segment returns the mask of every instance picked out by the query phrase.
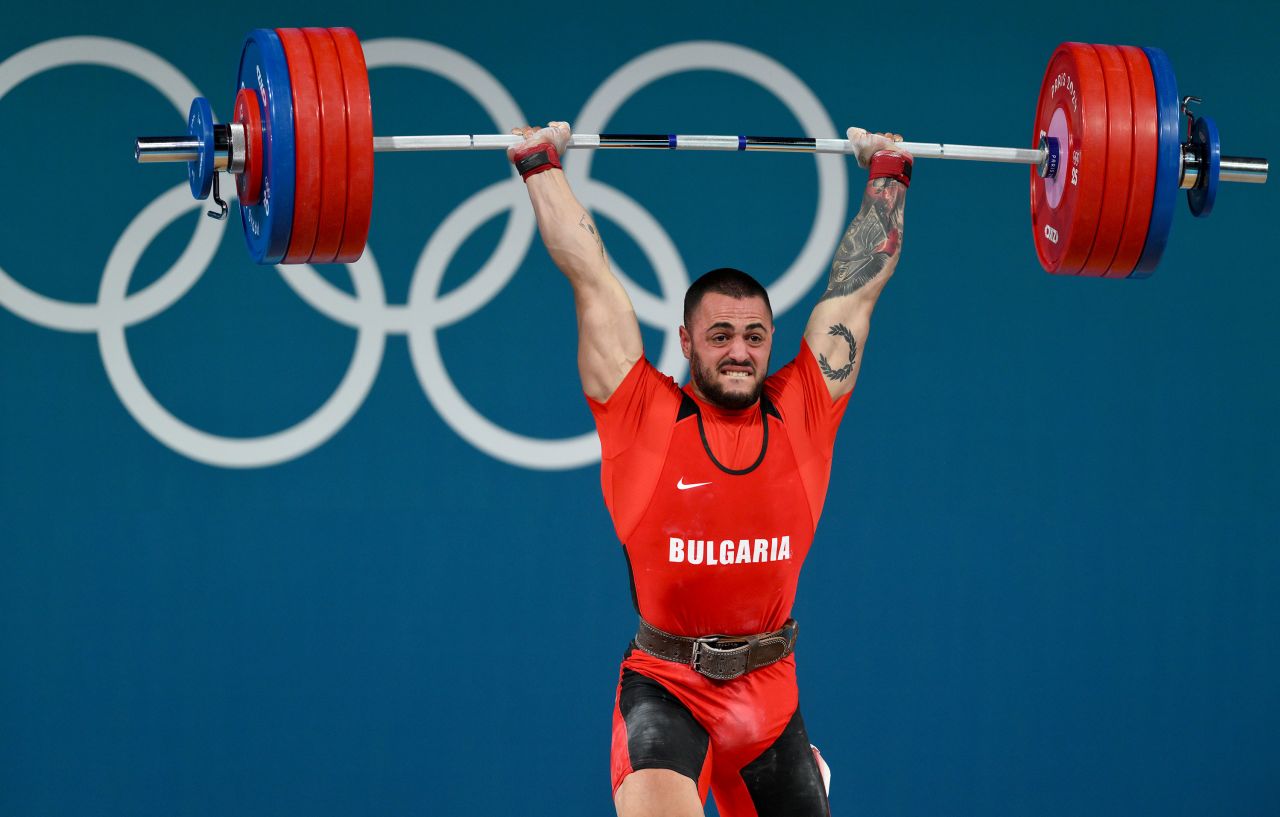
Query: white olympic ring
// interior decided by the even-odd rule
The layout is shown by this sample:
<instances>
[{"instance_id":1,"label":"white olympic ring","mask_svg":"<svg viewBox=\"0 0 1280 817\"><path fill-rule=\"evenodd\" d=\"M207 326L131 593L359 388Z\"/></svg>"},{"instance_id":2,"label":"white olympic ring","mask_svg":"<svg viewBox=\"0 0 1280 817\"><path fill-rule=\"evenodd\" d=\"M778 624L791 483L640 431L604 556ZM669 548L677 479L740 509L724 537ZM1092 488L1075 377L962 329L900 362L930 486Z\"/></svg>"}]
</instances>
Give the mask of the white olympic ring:
<instances>
[{"instance_id":1,"label":"white olympic ring","mask_svg":"<svg viewBox=\"0 0 1280 817\"><path fill-rule=\"evenodd\" d=\"M110 253L100 283L97 304L55 300L24 287L0 268L0 305L32 323L62 331L95 332L109 381L133 418L158 441L189 458L218 467L263 467L290 461L317 448L342 429L363 404L377 376L388 334L406 334L415 372L432 406L452 429L480 451L510 464L533 469L566 469L590 464L600 457L594 431L563 439L534 438L512 432L488 420L467 401L450 377L437 344L437 331L475 314L508 285L530 248L536 224L521 181L513 176L485 187L460 204L431 234L415 266L405 305L387 305L381 275L370 247L350 269L354 296L331 284L306 265L276 267L287 285L315 311L356 330L355 349L348 370L331 396L310 416L282 431L251 438L217 436L196 428L175 417L148 391L130 357L125 330L168 309L198 282L219 248L225 222L203 218L178 260L157 280L134 294L128 291L134 268L153 239L178 217L198 207L184 184L164 193L134 217ZM719 42L689 42L657 48L619 67L590 98L574 124L582 132L596 132L629 97L650 83L673 74L698 70L722 71L756 82L784 102L809 134L834 136L832 121L811 90L782 64L743 46ZM689 273L668 234L648 211L622 192L589 176L592 153L566 159L565 168L582 202L627 231L656 271L661 292L655 295L635 284L613 264L631 297L640 320L665 332L657 367L678 377L686 371L676 332ZM99 37L66 37L34 45L0 63L0 98L29 78L57 67L82 64L119 68L153 85L185 116L188 103L200 91L170 63L133 43ZM363 43L369 69L396 67L432 72L458 85L480 103L499 130L527 121L512 97L483 66L447 47L421 40L386 38ZM769 289L776 315L784 313L804 295L825 266L844 224L847 190L846 166L839 156L816 156L819 190L815 223L798 257ZM477 228L506 211L511 215L491 256L465 283L440 296L444 273L459 248Z\"/></svg>"},{"instance_id":2,"label":"white olympic ring","mask_svg":"<svg viewBox=\"0 0 1280 817\"><path fill-rule=\"evenodd\" d=\"M804 133L821 138L835 137L835 127L823 106L810 89L784 65L754 50L724 42L694 41L661 47L636 58L618 69L591 96L573 125L583 133L598 133L621 104L646 85L673 74L701 70L711 70L734 74L758 83L786 105L800 122ZM844 157L830 154L813 154L819 173L819 192L815 222L799 256L778 280L769 285L770 301L776 314L783 314L799 301L813 284L813 275L828 264L834 241L842 232L847 194L847 177ZM592 206L600 184L588 176L595 152L586 150L581 157L575 155L565 166L565 173L585 206ZM637 315L651 322L671 316L643 290L633 284L614 267L634 299Z\"/></svg>"},{"instance_id":3,"label":"white olympic ring","mask_svg":"<svg viewBox=\"0 0 1280 817\"><path fill-rule=\"evenodd\" d=\"M197 88L172 65L151 52L130 43L102 37L82 36L54 39L25 49L0 63L0 100L18 85L39 73L70 65L96 65L121 69L156 87L175 107L185 120L193 97L201 95ZM193 286L215 254L223 232L223 223L204 218L179 260L162 276L142 291L125 300L129 313L113 316L128 325L144 321L169 308ZM0 266L0 303L24 319L47 328L75 332L93 332L98 327L102 310L97 304L63 302L38 294L16 282ZM203 259L199 265L193 255Z\"/></svg>"},{"instance_id":4,"label":"white olympic ring","mask_svg":"<svg viewBox=\"0 0 1280 817\"><path fill-rule=\"evenodd\" d=\"M354 415L363 403L377 376L385 344L385 333L371 318L359 327L355 352L347 374L331 397L313 415L285 431L254 438L223 438L194 428L173 416L148 392L131 360L125 337L126 323L109 318L125 301L129 280L144 250L161 230L182 214L201 207L205 204L192 198L186 183L174 188L147 207L124 232L109 257L99 290L99 302L106 316L98 328L99 348L108 377L129 412L148 432L172 448L196 460L225 467L260 467L288 461L323 444ZM371 253L367 248L361 259L349 266L358 298L385 304L382 282Z\"/></svg>"}]
</instances>

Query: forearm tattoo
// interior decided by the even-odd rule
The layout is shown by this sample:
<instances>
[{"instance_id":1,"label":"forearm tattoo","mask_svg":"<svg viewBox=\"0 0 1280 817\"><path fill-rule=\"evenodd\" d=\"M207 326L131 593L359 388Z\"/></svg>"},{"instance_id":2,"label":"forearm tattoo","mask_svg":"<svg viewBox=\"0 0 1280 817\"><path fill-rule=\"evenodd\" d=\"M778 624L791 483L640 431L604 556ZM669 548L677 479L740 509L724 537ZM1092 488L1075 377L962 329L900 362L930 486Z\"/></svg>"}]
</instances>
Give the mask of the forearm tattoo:
<instances>
[{"instance_id":1,"label":"forearm tattoo","mask_svg":"<svg viewBox=\"0 0 1280 817\"><path fill-rule=\"evenodd\" d=\"M861 209L842 238L831 267L828 287L820 300L851 294L877 278L899 253L903 235L903 216L906 188L894 179L878 178L868 184Z\"/></svg>"},{"instance_id":2,"label":"forearm tattoo","mask_svg":"<svg viewBox=\"0 0 1280 817\"><path fill-rule=\"evenodd\" d=\"M856 341L850 330L842 324L836 324L829 327L828 335L842 338L847 342L849 349L849 355L848 362L843 366L837 369L832 368L825 355L819 353L818 362L821 371L827 379L837 382L847 379L852 373L856 358Z\"/></svg>"},{"instance_id":3,"label":"forearm tattoo","mask_svg":"<svg viewBox=\"0 0 1280 817\"><path fill-rule=\"evenodd\" d=\"M600 250L602 257L606 256L602 239L588 215L584 212L581 217L579 225L593 236Z\"/></svg>"}]
</instances>

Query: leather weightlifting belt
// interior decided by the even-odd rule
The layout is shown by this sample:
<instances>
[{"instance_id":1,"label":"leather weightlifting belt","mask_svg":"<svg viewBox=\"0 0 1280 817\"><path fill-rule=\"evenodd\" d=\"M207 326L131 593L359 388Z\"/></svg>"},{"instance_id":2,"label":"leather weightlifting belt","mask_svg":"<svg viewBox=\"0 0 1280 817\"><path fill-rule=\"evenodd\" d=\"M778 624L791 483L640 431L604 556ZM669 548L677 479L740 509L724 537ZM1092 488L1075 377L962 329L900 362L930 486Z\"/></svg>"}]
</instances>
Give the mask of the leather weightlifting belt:
<instances>
[{"instance_id":1,"label":"leather weightlifting belt","mask_svg":"<svg viewBox=\"0 0 1280 817\"><path fill-rule=\"evenodd\" d=\"M783 659L792 653L798 636L798 623L791 618L777 631L746 636L730 636L716 635L693 638L669 634L641 619L634 643L642 651L657 658L688 665L698 673L715 680L730 680Z\"/></svg>"}]
</instances>

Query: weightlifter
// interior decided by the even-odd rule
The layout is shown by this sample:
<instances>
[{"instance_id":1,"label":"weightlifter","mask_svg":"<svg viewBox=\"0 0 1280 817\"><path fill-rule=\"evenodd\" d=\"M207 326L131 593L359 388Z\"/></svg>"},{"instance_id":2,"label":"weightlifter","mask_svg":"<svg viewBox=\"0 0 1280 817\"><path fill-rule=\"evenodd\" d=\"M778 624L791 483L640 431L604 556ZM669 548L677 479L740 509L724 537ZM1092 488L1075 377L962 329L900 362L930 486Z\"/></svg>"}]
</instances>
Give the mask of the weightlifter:
<instances>
[{"instance_id":1,"label":"weightlifter","mask_svg":"<svg viewBox=\"0 0 1280 817\"><path fill-rule=\"evenodd\" d=\"M603 496L627 558L640 627L622 662L613 720L612 784L619 817L700 815L709 789L723 817L829 814L823 768L809 742L799 709L794 654L797 624L789 618L799 575L826 498L835 434L859 372L873 309L899 258L912 158L894 144L902 137L849 129L859 165L871 170L860 210L841 240L830 271L828 287L811 313L796 358L768 377L775 327L766 290L746 272L725 268L707 272L686 293L680 345L690 362L691 382L682 388L646 361L633 304L610 269L596 224L571 191L558 161L570 138L569 124L555 121L546 127L514 129L525 140L507 151L527 185L546 250L573 287L579 331L578 363L581 381L601 439Z\"/></svg>"}]
</instances>

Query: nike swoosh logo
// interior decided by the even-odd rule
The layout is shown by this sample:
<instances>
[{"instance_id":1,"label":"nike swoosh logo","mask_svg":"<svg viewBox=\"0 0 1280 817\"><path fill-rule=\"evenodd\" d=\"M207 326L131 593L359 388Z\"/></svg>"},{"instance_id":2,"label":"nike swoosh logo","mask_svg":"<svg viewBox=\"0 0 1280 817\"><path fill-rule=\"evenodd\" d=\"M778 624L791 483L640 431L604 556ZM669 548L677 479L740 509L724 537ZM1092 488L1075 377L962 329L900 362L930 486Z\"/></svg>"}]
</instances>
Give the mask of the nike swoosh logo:
<instances>
[{"instance_id":1,"label":"nike swoosh logo","mask_svg":"<svg viewBox=\"0 0 1280 817\"><path fill-rule=\"evenodd\" d=\"M676 487L680 490L687 490L711 484L711 482L707 482L688 484L683 483L683 477L681 477Z\"/></svg>"}]
</instances>

